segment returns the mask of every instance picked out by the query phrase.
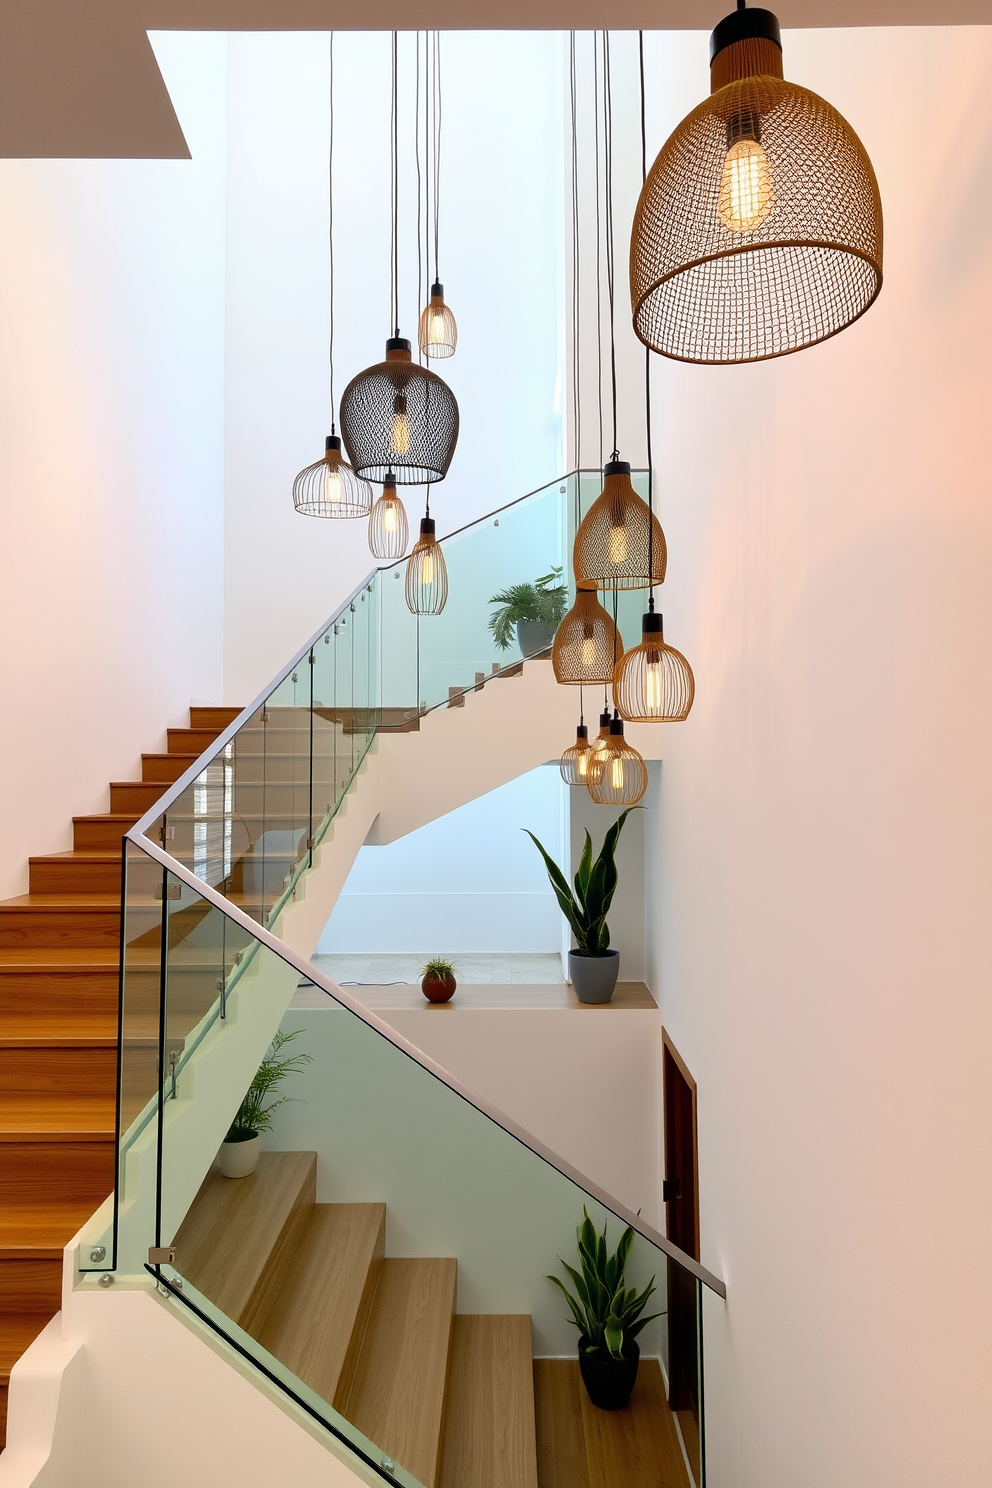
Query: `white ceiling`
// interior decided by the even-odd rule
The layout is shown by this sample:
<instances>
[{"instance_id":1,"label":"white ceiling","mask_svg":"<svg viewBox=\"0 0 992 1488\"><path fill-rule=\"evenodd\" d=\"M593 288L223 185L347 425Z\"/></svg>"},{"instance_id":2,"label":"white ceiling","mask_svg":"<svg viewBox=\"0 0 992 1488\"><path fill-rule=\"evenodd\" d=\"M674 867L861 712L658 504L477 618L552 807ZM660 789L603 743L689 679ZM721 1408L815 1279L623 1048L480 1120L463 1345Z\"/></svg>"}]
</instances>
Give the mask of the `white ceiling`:
<instances>
[{"instance_id":1,"label":"white ceiling","mask_svg":"<svg viewBox=\"0 0 992 1488\"><path fill-rule=\"evenodd\" d=\"M592 29L606 24L612 29L710 29L732 6L729 0L547 0L504 0L488 5L461 0L299 0L0 0L0 157L176 158L188 152L145 32L149 30L296 30L422 28L463 29ZM775 7L784 27L992 24L992 0L783 0Z\"/></svg>"}]
</instances>

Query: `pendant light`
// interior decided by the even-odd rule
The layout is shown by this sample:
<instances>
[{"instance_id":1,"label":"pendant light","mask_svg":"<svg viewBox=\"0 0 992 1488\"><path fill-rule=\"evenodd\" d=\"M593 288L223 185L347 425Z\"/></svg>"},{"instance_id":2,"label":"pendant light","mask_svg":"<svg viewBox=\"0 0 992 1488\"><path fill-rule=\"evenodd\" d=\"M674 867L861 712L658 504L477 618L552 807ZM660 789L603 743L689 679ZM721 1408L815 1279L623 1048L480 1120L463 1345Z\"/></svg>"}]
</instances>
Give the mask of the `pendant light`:
<instances>
[{"instance_id":1,"label":"pendant light","mask_svg":"<svg viewBox=\"0 0 992 1488\"><path fill-rule=\"evenodd\" d=\"M588 727L581 722L577 727L575 744L565 750L560 759L560 774L566 784L572 786L583 786L587 784L588 764L592 752L588 737Z\"/></svg>"},{"instance_id":2,"label":"pendant light","mask_svg":"<svg viewBox=\"0 0 992 1488\"><path fill-rule=\"evenodd\" d=\"M397 492L395 476L389 471L385 479L382 493L373 506L369 521L369 546L374 556L381 559L393 561L403 557L406 551L409 535L407 513Z\"/></svg>"},{"instance_id":3,"label":"pendant light","mask_svg":"<svg viewBox=\"0 0 992 1488\"><path fill-rule=\"evenodd\" d=\"M867 311L882 283L882 214L876 177L862 142L838 112L814 92L784 81L780 30L776 16L738 0L738 9L719 23L710 38L711 95L682 121L661 150L642 189L633 224L630 252L630 283L634 333L653 350L671 358L702 363L741 363L804 349L837 333Z\"/></svg>"},{"instance_id":4,"label":"pendant light","mask_svg":"<svg viewBox=\"0 0 992 1488\"><path fill-rule=\"evenodd\" d=\"M561 684L583 684L609 681L613 675L616 657L622 648L614 622L599 600L596 585L578 588L574 604L558 625L552 644L552 664L556 681Z\"/></svg>"},{"instance_id":5,"label":"pendant light","mask_svg":"<svg viewBox=\"0 0 992 1488\"><path fill-rule=\"evenodd\" d=\"M433 209L433 226L435 277L428 304L421 315L418 331L419 346L424 355L432 359L448 358L454 354L457 343L457 328L454 315L445 302L444 292L439 273L439 228L441 116L440 33L435 30L432 34L428 65L426 108L429 130L427 157L427 192L428 210ZM433 200L431 204L431 167L433 157Z\"/></svg>"},{"instance_id":6,"label":"pendant light","mask_svg":"<svg viewBox=\"0 0 992 1488\"><path fill-rule=\"evenodd\" d=\"M329 42L329 138L328 160L330 320L329 337L329 372L331 419L331 434L326 437L324 457L300 472L293 482L293 498L295 509L302 514L327 518L351 518L369 516L372 504L372 489L370 484L358 476L344 457L334 421L334 288L333 158L334 136L334 34L332 30Z\"/></svg>"},{"instance_id":7,"label":"pendant light","mask_svg":"<svg viewBox=\"0 0 992 1488\"><path fill-rule=\"evenodd\" d=\"M366 369L350 381L341 398L340 420L345 446L357 474L378 482L390 474L398 484L424 484L442 480L447 473L457 441L459 425L458 405L450 389L436 374L413 363L410 341L400 336L398 320L398 116L397 33L392 32L392 137L391 141L392 233L391 320L396 330L386 343L385 360Z\"/></svg>"},{"instance_id":8,"label":"pendant light","mask_svg":"<svg viewBox=\"0 0 992 1488\"><path fill-rule=\"evenodd\" d=\"M443 551L436 537L434 520L429 516L429 505L420 525L420 536L407 562L405 591L408 608L415 615L438 615L443 611L448 595L448 577Z\"/></svg>"},{"instance_id":9,"label":"pendant light","mask_svg":"<svg viewBox=\"0 0 992 1488\"><path fill-rule=\"evenodd\" d=\"M624 738L622 718L614 717L609 726L609 736L603 748L592 752L587 771L587 784L591 797L597 804L612 805L634 805L644 796L648 782L647 767L641 755Z\"/></svg>"}]
</instances>

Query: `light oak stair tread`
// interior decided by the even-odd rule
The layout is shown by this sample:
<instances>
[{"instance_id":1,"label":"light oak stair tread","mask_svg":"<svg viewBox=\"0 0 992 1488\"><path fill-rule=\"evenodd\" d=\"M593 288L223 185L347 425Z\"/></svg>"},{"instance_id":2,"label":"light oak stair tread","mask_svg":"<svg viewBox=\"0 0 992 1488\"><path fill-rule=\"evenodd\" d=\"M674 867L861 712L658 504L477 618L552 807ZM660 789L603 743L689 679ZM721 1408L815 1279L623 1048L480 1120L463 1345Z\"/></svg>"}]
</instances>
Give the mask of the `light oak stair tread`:
<instances>
[{"instance_id":1,"label":"light oak stair tread","mask_svg":"<svg viewBox=\"0 0 992 1488\"><path fill-rule=\"evenodd\" d=\"M360 1345L378 1281L378 1265L384 1254L385 1204L317 1204L308 1220L259 1335L259 1342L325 1401L334 1404L350 1352ZM350 1387L354 1360L345 1386Z\"/></svg>"},{"instance_id":2,"label":"light oak stair tread","mask_svg":"<svg viewBox=\"0 0 992 1488\"><path fill-rule=\"evenodd\" d=\"M441 1467L440 1488L538 1488L531 1317L527 1315L456 1315L454 1320Z\"/></svg>"},{"instance_id":3,"label":"light oak stair tread","mask_svg":"<svg viewBox=\"0 0 992 1488\"><path fill-rule=\"evenodd\" d=\"M119 866L121 859L121 853L119 849L71 849L60 852L29 857L29 864L44 863L111 863Z\"/></svg>"},{"instance_id":4,"label":"light oak stair tread","mask_svg":"<svg viewBox=\"0 0 992 1488\"><path fill-rule=\"evenodd\" d=\"M0 901L0 911L22 911L26 909L49 910L70 910L93 911L120 910L120 894L111 892L95 893L77 893L63 891L52 893L29 893Z\"/></svg>"},{"instance_id":5,"label":"light oak stair tread","mask_svg":"<svg viewBox=\"0 0 992 1488\"><path fill-rule=\"evenodd\" d=\"M0 1108L0 1142L34 1142L56 1138L69 1140L73 1143L114 1140L116 1121L116 1101L112 1095L67 1095L47 1093L40 1095L14 1093L4 1095Z\"/></svg>"},{"instance_id":6,"label":"light oak stair tread","mask_svg":"<svg viewBox=\"0 0 992 1488\"><path fill-rule=\"evenodd\" d=\"M0 1012L0 1048L44 1047L53 1049L62 1048L93 1048L117 1045L118 1021L116 1015L105 1013L74 1013L49 1007L43 1010L28 1012Z\"/></svg>"},{"instance_id":7,"label":"light oak stair tread","mask_svg":"<svg viewBox=\"0 0 992 1488\"><path fill-rule=\"evenodd\" d=\"M454 1306L457 1262L453 1259L390 1259L384 1260L349 1399L342 1409L349 1420L384 1452L430 1488L435 1488L438 1476L451 1329Z\"/></svg>"},{"instance_id":8,"label":"light oak stair tread","mask_svg":"<svg viewBox=\"0 0 992 1488\"><path fill-rule=\"evenodd\" d=\"M175 1239L177 1269L225 1314L248 1329L262 1322L267 1299L270 1303L278 1288L280 1267L297 1242L315 1198L316 1152L262 1152L255 1173L243 1179L227 1180L214 1165L206 1176Z\"/></svg>"},{"instance_id":9,"label":"light oak stair tread","mask_svg":"<svg viewBox=\"0 0 992 1488\"><path fill-rule=\"evenodd\" d=\"M69 973L76 971L118 971L119 955L115 949L104 947L75 948L51 947L0 947L0 976L6 971L29 971Z\"/></svg>"},{"instance_id":10,"label":"light oak stair tread","mask_svg":"<svg viewBox=\"0 0 992 1488\"><path fill-rule=\"evenodd\" d=\"M642 1359L630 1404L621 1411L602 1411L592 1405L582 1384L577 1360L536 1360L534 1366L540 1488L692 1488L672 1416L668 1407L658 1360Z\"/></svg>"}]
</instances>

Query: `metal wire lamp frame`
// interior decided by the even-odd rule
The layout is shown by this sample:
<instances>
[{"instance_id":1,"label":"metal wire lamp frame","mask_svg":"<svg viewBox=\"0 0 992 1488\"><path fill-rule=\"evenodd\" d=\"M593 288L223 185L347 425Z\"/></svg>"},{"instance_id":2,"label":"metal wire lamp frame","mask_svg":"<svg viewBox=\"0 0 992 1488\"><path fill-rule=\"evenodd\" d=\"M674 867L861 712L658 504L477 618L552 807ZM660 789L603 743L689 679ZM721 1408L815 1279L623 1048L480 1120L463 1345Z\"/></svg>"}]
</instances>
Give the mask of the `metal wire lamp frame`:
<instances>
[{"instance_id":1,"label":"metal wire lamp frame","mask_svg":"<svg viewBox=\"0 0 992 1488\"><path fill-rule=\"evenodd\" d=\"M563 780L568 786L585 786L587 782L588 765L592 750L588 737L588 727L581 722L576 729L576 742L562 753L560 760L560 773Z\"/></svg>"},{"instance_id":2,"label":"metal wire lamp frame","mask_svg":"<svg viewBox=\"0 0 992 1488\"><path fill-rule=\"evenodd\" d=\"M624 739L622 719L614 718L609 725L609 737L603 749L592 752L587 771L587 784L591 797L598 805L633 805L640 801L646 792L648 781L647 767L641 755Z\"/></svg>"},{"instance_id":3,"label":"metal wire lamp frame","mask_svg":"<svg viewBox=\"0 0 992 1488\"><path fill-rule=\"evenodd\" d=\"M650 611L642 617L642 642L625 653L617 664L613 682L614 705L624 720L638 722L681 722L687 718L694 699L695 685L691 667L683 654L664 643L661 613Z\"/></svg>"},{"instance_id":4,"label":"metal wire lamp frame","mask_svg":"<svg viewBox=\"0 0 992 1488\"><path fill-rule=\"evenodd\" d=\"M395 479L387 476L382 492L373 505L370 516L368 533L370 550L375 557L389 561L394 561L403 557L406 552L409 539L409 528L406 510L397 491Z\"/></svg>"},{"instance_id":5,"label":"metal wire lamp frame","mask_svg":"<svg viewBox=\"0 0 992 1488\"><path fill-rule=\"evenodd\" d=\"M406 602L411 613L418 615L438 615L443 611L448 595L448 575L442 548L436 537L434 520L427 514L420 522L420 536L407 562L405 585Z\"/></svg>"},{"instance_id":6,"label":"metal wire lamp frame","mask_svg":"<svg viewBox=\"0 0 992 1488\"><path fill-rule=\"evenodd\" d=\"M597 586L591 585L578 587L574 604L559 623L552 644L552 664L556 682L565 685L577 685L611 681L617 656L622 649L615 623L599 600Z\"/></svg>"}]
</instances>

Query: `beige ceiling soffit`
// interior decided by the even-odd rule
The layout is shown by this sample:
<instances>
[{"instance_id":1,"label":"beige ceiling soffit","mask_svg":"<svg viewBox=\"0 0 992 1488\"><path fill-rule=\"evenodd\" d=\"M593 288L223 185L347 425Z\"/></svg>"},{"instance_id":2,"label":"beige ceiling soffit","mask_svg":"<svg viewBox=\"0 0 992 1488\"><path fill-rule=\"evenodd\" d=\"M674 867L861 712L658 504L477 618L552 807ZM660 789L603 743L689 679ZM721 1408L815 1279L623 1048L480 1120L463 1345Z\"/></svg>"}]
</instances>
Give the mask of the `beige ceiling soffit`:
<instances>
[{"instance_id":1,"label":"beige ceiling soffit","mask_svg":"<svg viewBox=\"0 0 992 1488\"><path fill-rule=\"evenodd\" d=\"M609 26L613 29L695 29L706 33L731 7L731 0L545 0L503 0L489 5L458 0L415 0L400 7L396 0L0 0L0 158L189 158L189 152L146 34L155 30L296 30L421 28L545 30ZM992 24L992 0L784 0L771 2L785 27ZM705 44L700 49L700 86L708 73Z\"/></svg>"}]
</instances>

